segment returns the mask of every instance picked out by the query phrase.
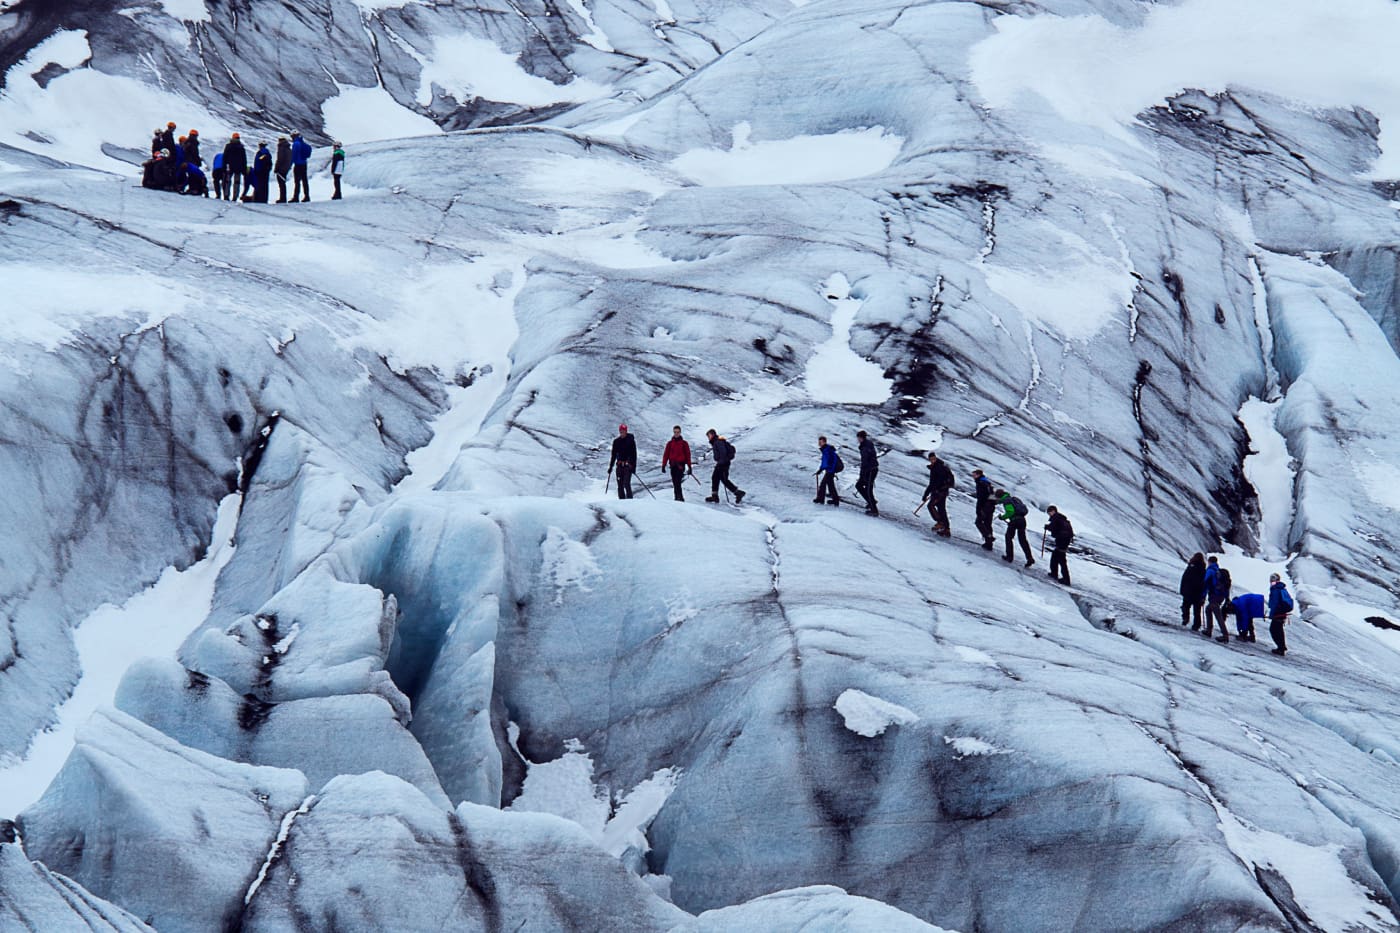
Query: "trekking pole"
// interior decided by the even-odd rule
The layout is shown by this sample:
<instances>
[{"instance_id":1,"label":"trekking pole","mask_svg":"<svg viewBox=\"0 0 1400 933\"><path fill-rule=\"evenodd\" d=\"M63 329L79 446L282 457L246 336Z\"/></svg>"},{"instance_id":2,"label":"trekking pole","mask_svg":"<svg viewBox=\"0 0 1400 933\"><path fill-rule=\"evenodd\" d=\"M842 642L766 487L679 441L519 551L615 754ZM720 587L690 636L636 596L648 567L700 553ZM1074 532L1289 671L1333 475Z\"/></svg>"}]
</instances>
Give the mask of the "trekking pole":
<instances>
[{"instance_id":1,"label":"trekking pole","mask_svg":"<svg viewBox=\"0 0 1400 933\"><path fill-rule=\"evenodd\" d=\"M612 471L613 470L609 469L605 483L605 495L608 491L610 482L611 481Z\"/></svg>"},{"instance_id":2,"label":"trekking pole","mask_svg":"<svg viewBox=\"0 0 1400 933\"><path fill-rule=\"evenodd\" d=\"M925 506L929 501L931 497L927 497L922 500L920 504L913 510L913 514L917 515Z\"/></svg>"},{"instance_id":3,"label":"trekking pole","mask_svg":"<svg viewBox=\"0 0 1400 933\"><path fill-rule=\"evenodd\" d=\"M1040 551L1040 555L1043 559L1044 554L1048 529L1043 529L1042 539L1042 543Z\"/></svg>"},{"instance_id":4,"label":"trekking pole","mask_svg":"<svg viewBox=\"0 0 1400 933\"><path fill-rule=\"evenodd\" d=\"M633 477L635 479L643 485L643 487L654 500L656 498L654 493L651 488L642 477L640 472L634 472Z\"/></svg>"}]
</instances>

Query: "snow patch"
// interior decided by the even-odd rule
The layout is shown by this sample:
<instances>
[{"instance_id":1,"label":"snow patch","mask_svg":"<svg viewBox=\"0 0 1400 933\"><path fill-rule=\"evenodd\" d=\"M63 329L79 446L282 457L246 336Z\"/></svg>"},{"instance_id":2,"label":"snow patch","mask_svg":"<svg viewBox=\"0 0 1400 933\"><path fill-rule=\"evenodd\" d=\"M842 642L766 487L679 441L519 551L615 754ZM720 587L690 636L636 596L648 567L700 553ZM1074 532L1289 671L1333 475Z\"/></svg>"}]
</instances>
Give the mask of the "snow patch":
<instances>
[{"instance_id":1,"label":"snow patch","mask_svg":"<svg viewBox=\"0 0 1400 933\"><path fill-rule=\"evenodd\" d=\"M958 760L970 757L978 757L1011 754L1011 750L1001 748L980 738L968 736L949 737L945 735L944 742L954 748L955 756Z\"/></svg>"},{"instance_id":2,"label":"snow patch","mask_svg":"<svg viewBox=\"0 0 1400 933\"><path fill-rule=\"evenodd\" d=\"M1363 106L1379 118L1381 154L1373 169L1376 177L1400 177L1400 147L1394 140L1400 128L1400 63L1392 53L1400 44L1400 9L1391 0L1351 0L1341 5L1304 0L1186 0L1178 5L1153 5L1139 28L1119 27L1098 16L1002 16L993 20L997 32L974 47L970 54L971 77L983 98L994 107L1013 108L1024 94L1039 94L1064 118L1126 139L1135 116L1189 88L1216 94L1236 85L1255 88L1316 108ZM1354 67L1363 60L1371 67Z\"/></svg>"},{"instance_id":3,"label":"snow patch","mask_svg":"<svg viewBox=\"0 0 1400 933\"><path fill-rule=\"evenodd\" d=\"M158 0L165 13L175 19L187 22L209 22L211 18L203 0Z\"/></svg>"},{"instance_id":4,"label":"snow patch","mask_svg":"<svg viewBox=\"0 0 1400 933\"><path fill-rule=\"evenodd\" d=\"M1275 423L1282 400L1267 402L1251 396L1241 406L1238 417L1248 433L1251 449L1243 464L1244 475L1257 491L1260 514L1259 543L1265 559L1281 560L1287 552L1295 511L1294 492L1296 476L1296 464L1289 454L1285 438L1278 430Z\"/></svg>"},{"instance_id":5,"label":"snow patch","mask_svg":"<svg viewBox=\"0 0 1400 933\"><path fill-rule=\"evenodd\" d=\"M1131 307L1135 294L1136 281L1121 257L1108 257L1082 238L1061 230L1048 230L1059 242L1055 253L1057 261L1053 267L1039 266L1029 269L1015 269L1002 265L993 257L984 266L988 286L1018 309L1027 320L1038 322L1068 339L1090 340L1122 311Z\"/></svg>"},{"instance_id":6,"label":"snow patch","mask_svg":"<svg viewBox=\"0 0 1400 933\"><path fill-rule=\"evenodd\" d=\"M543 561L541 571L543 578L555 587L555 604L563 602L566 590L572 587L585 592L590 592L587 582L601 575L601 570L587 545L571 538L560 528L552 526L547 529L546 536L541 546Z\"/></svg>"},{"instance_id":7,"label":"snow patch","mask_svg":"<svg viewBox=\"0 0 1400 933\"><path fill-rule=\"evenodd\" d=\"M806 363L805 384L809 395L815 400L840 404L861 404L880 405L889 399L893 384L878 364L860 357L850 347L851 328L865 299L852 297L850 284L844 275L836 272L822 285L822 292L832 307L832 337L818 347Z\"/></svg>"},{"instance_id":8,"label":"snow patch","mask_svg":"<svg viewBox=\"0 0 1400 933\"><path fill-rule=\"evenodd\" d=\"M733 128L731 149L695 149L685 152L670 163L679 173L704 186L736 186L810 184L861 178L881 172L891 165L903 146L903 137L887 132L883 126L846 130L821 136L799 136L786 139L750 143L751 125L742 121Z\"/></svg>"},{"instance_id":9,"label":"snow patch","mask_svg":"<svg viewBox=\"0 0 1400 933\"><path fill-rule=\"evenodd\" d=\"M73 632L82 674L70 697L57 709L57 724L36 736L20 762L9 756L0 759L0 819L12 818L40 798L73 749L75 732L99 706L110 705L124 672L139 659L150 656L173 657L184 640L208 616L218 575L234 554L233 537L239 513L240 496L228 495L220 504L207 556L183 571L167 568L154 584L119 607L108 604L96 609Z\"/></svg>"},{"instance_id":10,"label":"snow patch","mask_svg":"<svg viewBox=\"0 0 1400 933\"><path fill-rule=\"evenodd\" d=\"M757 425L762 418L777 408L803 396L796 389L773 380L753 380L745 390L726 399L701 404L687 410L683 422L695 436L702 436L708 428L713 427L727 435Z\"/></svg>"},{"instance_id":11,"label":"snow patch","mask_svg":"<svg viewBox=\"0 0 1400 933\"><path fill-rule=\"evenodd\" d=\"M559 103L573 103L596 99L606 95L608 89L585 79L576 79L565 85L558 85L525 71L519 64L519 55L508 54L489 40L469 34L435 38L433 55L423 65L417 102L426 107L432 103L434 85L461 103L469 103L476 98L528 107L543 107Z\"/></svg>"},{"instance_id":12,"label":"snow patch","mask_svg":"<svg viewBox=\"0 0 1400 933\"><path fill-rule=\"evenodd\" d=\"M327 135L346 144L362 143L374 140L394 139L442 134L442 129L428 117L411 110L398 102L382 86L360 87L338 85L338 94L325 100L321 108L324 128Z\"/></svg>"},{"instance_id":13,"label":"snow patch","mask_svg":"<svg viewBox=\"0 0 1400 933\"><path fill-rule=\"evenodd\" d=\"M865 737L874 737L882 734L892 725L906 725L919 721L919 716L907 708L852 688L844 691L837 699L833 707L843 718L846 729Z\"/></svg>"},{"instance_id":14,"label":"snow patch","mask_svg":"<svg viewBox=\"0 0 1400 933\"><path fill-rule=\"evenodd\" d=\"M583 21L587 31L579 33L579 38L584 42L601 51L610 53L615 51L604 32L598 28L584 0L567 0L568 4L580 17Z\"/></svg>"}]
</instances>

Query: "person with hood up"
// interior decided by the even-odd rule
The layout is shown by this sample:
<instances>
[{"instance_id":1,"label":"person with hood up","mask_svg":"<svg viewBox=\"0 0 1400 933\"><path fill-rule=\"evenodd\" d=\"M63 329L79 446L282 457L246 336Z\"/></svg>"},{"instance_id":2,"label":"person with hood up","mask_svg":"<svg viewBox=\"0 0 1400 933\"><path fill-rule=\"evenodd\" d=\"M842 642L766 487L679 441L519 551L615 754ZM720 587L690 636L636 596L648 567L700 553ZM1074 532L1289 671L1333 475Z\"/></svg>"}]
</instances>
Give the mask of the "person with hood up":
<instances>
[{"instance_id":1,"label":"person with hood up","mask_svg":"<svg viewBox=\"0 0 1400 933\"><path fill-rule=\"evenodd\" d=\"M993 520L996 506L995 489L994 484L986 477L981 469L972 470L976 498L975 511L975 527L983 538L982 549L990 551L994 548Z\"/></svg>"},{"instance_id":2,"label":"person with hood up","mask_svg":"<svg viewBox=\"0 0 1400 933\"><path fill-rule=\"evenodd\" d=\"M291 145L285 136L280 136L277 141L275 161L273 170L279 190L279 196L276 203L287 203L287 176L291 169Z\"/></svg>"},{"instance_id":3,"label":"person with hood up","mask_svg":"<svg viewBox=\"0 0 1400 933\"><path fill-rule=\"evenodd\" d=\"M1054 543L1050 561L1049 576L1067 586L1071 584L1070 576L1067 565L1067 550L1074 538L1074 532L1070 520L1054 506L1047 506L1048 522L1045 528ZM1062 578L1057 573L1057 568L1062 574Z\"/></svg>"},{"instance_id":4,"label":"person with hood up","mask_svg":"<svg viewBox=\"0 0 1400 933\"><path fill-rule=\"evenodd\" d=\"M629 434L627 424L621 424L618 429L619 433L612 443L608 472L612 473L615 466L617 473L617 493L619 499L633 499L631 480L636 468L637 458L637 451L634 437Z\"/></svg>"},{"instance_id":5,"label":"person with hood up","mask_svg":"<svg viewBox=\"0 0 1400 933\"><path fill-rule=\"evenodd\" d=\"M1002 558L1008 562L1014 561L1014 542L1018 539L1026 558L1025 567L1032 567L1035 562L1027 535L1027 522L1028 510L1020 499L1011 495L1004 489L997 489L994 493L997 503L1003 507L1003 512L998 518L1008 523L1005 535L1005 553Z\"/></svg>"},{"instance_id":6,"label":"person with hood up","mask_svg":"<svg viewBox=\"0 0 1400 933\"><path fill-rule=\"evenodd\" d=\"M835 474L843 469L843 464L834 446L828 444L826 436L819 436L818 441L821 457L818 470L815 474L818 478L817 494L813 501L817 504L824 504L828 502L833 506L839 507L840 499L835 482Z\"/></svg>"},{"instance_id":7,"label":"person with hood up","mask_svg":"<svg viewBox=\"0 0 1400 933\"><path fill-rule=\"evenodd\" d=\"M946 499L955 482L954 476L947 464L940 460L936 452L930 451L928 461L929 480L924 492L924 499L928 505L929 516L934 520L933 532L938 536L947 537L951 536L946 506Z\"/></svg>"},{"instance_id":8,"label":"person with hood up","mask_svg":"<svg viewBox=\"0 0 1400 933\"><path fill-rule=\"evenodd\" d=\"M856 435L859 442L860 464L860 472L855 487L866 503L866 514L877 517L879 513L874 493L874 484L879 471L878 453L873 442L864 430L859 430Z\"/></svg>"},{"instance_id":9,"label":"person with hood up","mask_svg":"<svg viewBox=\"0 0 1400 933\"><path fill-rule=\"evenodd\" d=\"M716 429L712 428L705 433L710 444L715 465L712 475L712 493L704 501L714 503L719 501L718 491L721 484L732 494L736 505L741 502L746 493L729 480L729 471L736 452L734 447L722 436L718 435Z\"/></svg>"},{"instance_id":10,"label":"person with hood up","mask_svg":"<svg viewBox=\"0 0 1400 933\"><path fill-rule=\"evenodd\" d=\"M662 472L669 470L673 486L674 497L675 501L684 501L683 484L686 474L691 471L692 464L691 451L687 441L682 437L682 428L677 424L673 429L673 436L666 444L663 453Z\"/></svg>"},{"instance_id":11,"label":"person with hood up","mask_svg":"<svg viewBox=\"0 0 1400 933\"><path fill-rule=\"evenodd\" d=\"M334 188L331 200L342 200L341 179L344 172L346 158L342 143L336 140L330 163L330 167Z\"/></svg>"},{"instance_id":12,"label":"person with hood up","mask_svg":"<svg viewBox=\"0 0 1400 933\"><path fill-rule=\"evenodd\" d=\"M252 189L252 196L251 200L255 203L268 203L271 171L272 167L272 156L266 141L261 141L254 159L250 178Z\"/></svg>"},{"instance_id":13,"label":"person with hood up","mask_svg":"<svg viewBox=\"0 0 1400 933\"><path fill-rule=\"evenodd\" d=\"M1286 654L1285 626L1294 607L1294 601L1278 573L1271 573L1270 578L1270 590L1268 596L1268 612L1270 619L1270 634L1276 646L1271 653L1281 656Z\"/></svg>"},{"instance_id":14,"label":"person with hood up","mask_svg":"<svg viewBox=\"0 0 1400 933\"><path fill-rule=\"evenodd\" d=\"M247 183L246 178L248 167L247 153L239 133L234 132L223 151L225 175L224 199L239 201L246 192Z\"/></svg>"},{"instance_id":15,"label":"person with hood up","mask_svg":"<svg viewBox=\"0 0 1400 933\"><path fill-rule=\"evenodd\" d=\"M290 156L293 170L294 184L292 198L293 203L299 200L306 202L310 202L308 174L308 162L312 154L312 147L304 140L299 132L293 132L292 137Z\"/></svg>"},{"instance_id":16,"label":"person with hood up","mask_svg":"<svg viewBox=\"0 0 1400 933\"><path fill-rule=\"evenodd\" d=\"M1202 625L1202 613L1206 596L1206 562L1203 554L1198 552L1190 558L1181 578L1179 592L1182 597L1181 613L1183 626L1191 624L1194 617L1193 631L1199 631Z\"/></svg>"}]
</instances>

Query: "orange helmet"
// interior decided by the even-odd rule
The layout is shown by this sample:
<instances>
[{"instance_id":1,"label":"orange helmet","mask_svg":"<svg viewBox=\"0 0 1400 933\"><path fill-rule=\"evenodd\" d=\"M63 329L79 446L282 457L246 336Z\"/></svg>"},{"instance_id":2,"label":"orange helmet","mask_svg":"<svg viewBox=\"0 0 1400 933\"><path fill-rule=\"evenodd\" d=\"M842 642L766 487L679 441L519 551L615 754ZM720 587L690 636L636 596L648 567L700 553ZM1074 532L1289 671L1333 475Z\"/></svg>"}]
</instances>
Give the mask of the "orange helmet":
<instances>
[{"instance_id":1,"label":"orange helmet","mask_svg":"<svg viewBox=\"0 0 1400 933\"><path fill-rule=\"evenodd\" d=\"M191 129L187 131L189 136L199 136L197 129Z\"/></svg>"},{"instance_id":2,"label":"orange helmet","mask_svg":"<svg viewBox=\"0 0 1400 933\"><path fill-rule=\"evenodd\" d=\"M231 139L240 139L240 134L236 132L235 132L231 134Z\"/></svg>"},{"instance_id":3,"label":"orange helmet","mask_svg":"<svg viewBox=\"0 0 1400 933\"><path fill-rule=\"evenodd\" d=\"M174 129L177 125L176 122L172 121L168 122L167 127Z\"/></svg>"}]
</instances>

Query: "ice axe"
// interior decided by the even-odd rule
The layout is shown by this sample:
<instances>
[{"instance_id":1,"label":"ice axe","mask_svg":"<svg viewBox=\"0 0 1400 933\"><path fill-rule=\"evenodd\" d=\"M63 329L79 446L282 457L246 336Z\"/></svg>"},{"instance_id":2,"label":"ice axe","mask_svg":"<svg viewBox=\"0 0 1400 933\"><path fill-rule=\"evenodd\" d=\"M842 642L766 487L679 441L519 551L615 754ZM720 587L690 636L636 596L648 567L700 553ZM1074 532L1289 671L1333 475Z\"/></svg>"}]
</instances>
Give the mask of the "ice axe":
<instances>
[{"instance_id":1,"label":"ice axe","mask_svg":"<svg viewBox=\"0 0 1400 933\"><path fill-rule=\"evenodd\" d=\"M637 480L654 500L656 498L654 493L651 488L642 477L640 472L634 472L633 478Z\"/></svg>"},{"instance_id":2,"label":"ice axe","mask_svg":"<svg viewBox=\"0 0 1400 933\"><path fill-rule=\"evenodd\" d=\"M1040 551L1040 555L1043 559L1045 548L1047 535L1048 533L1048 528L1043 530L1042 537L1042 543Z\"/></svg>"},{"instance_id":3,"label":"ice axe","mask_svg":"<svg viewBox=\"0 0 1400 933\"><path fill-rule=\"evenodd\" d=\"M612 468L610 467L607 474L607 478L605 482L605 496L608 491L611 479L612 473Z\"/></svg>"},{"instance_id":4,"label":"ice axe","mask_svg":"<svg viewBox=\"0 0 1400 933\"><path fill-rule=\"evenodd\" d=\"M913 511L913 514L917 515L927 504L930 500L931 497L925 497L921 502Z\"/></svg>"}]
</instances>

